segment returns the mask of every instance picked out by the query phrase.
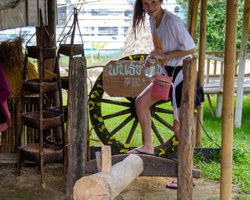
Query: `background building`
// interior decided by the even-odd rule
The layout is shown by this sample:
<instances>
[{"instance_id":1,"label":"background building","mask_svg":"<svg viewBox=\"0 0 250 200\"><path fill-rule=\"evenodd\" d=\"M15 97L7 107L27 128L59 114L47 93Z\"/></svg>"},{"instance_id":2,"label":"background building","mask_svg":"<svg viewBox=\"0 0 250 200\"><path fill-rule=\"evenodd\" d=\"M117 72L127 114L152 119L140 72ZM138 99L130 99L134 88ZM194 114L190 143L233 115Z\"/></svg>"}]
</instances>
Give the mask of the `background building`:
<instances>
[{"instance_id":1,"label":"background building","mask_svg":"<svg viewBox=\"0 0 250 200\"><path fill-rule=\"evenodd\" d=\"M75 43L81 43L81 36L83 41L86 55L87 56L96 51L96 46L102 46L101 51L102 55L106 55L109 56L121 52L124 46L127 34L131 21L133 13L133 8L134 0L88 0L84 1L80 0L58 0L58 23L56 33L57 31L57 42L64 42L69 43L71 38L66 36L67 41L61 41L67 33L68 33L73 22L73 16L72 14L74 7L81 10L78 16L80 31L76 28ZM13 29L2 31L0 33L0 41L14 38L18 35L22 35L26 42L30 39L35 32L35 27L24 27L22 28ZM168 0L163 2L163 7L182 18L185 14L176 3L176 0ZM36 44L35 36L29 43Z\"/></svg>"}]
</instances>

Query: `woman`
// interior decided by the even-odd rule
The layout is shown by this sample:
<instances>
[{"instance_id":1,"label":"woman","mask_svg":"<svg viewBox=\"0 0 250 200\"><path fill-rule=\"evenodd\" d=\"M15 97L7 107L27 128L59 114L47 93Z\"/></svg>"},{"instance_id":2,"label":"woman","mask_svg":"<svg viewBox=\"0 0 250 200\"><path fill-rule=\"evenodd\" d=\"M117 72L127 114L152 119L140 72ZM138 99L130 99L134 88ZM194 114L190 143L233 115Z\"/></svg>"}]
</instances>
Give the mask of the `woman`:
<instances>
[{"instance_id":1,"label":"woman","mask_svg":"<svg viewBox=\"0 0 250 200\"><path fill-rule=\"evenodd\" d=\"M163 0L136 0L134 5L133 26L134 33L136 34L136 30L142 26L145 20L145 14L148 13L150 24L154 47L154 50L150 53L146 59L146 67L148 67L152 64L147 60L150 58L156 58L166 70L167 74L171 76L174 70L173 85L174 85L170 92L170 96L174 112L174 116L173 129L176 137L178 138L180 128L180 124L179 120L180 112L181 94L183 78L182 70L183 60L187 57L191 57L196 50L195 43L181 20L173 14L163 9L161 5ZM149 107L161 99L151 97L152 83L137 97L135 104L137 116L141 126L143 138L143 145L128 152L130 154L136 154L140 153L153 154L154 150L152 142L151 131L151 116ZM199 79L197 79L197 93L196 106L199 106L204 100L204 96L203 89L200 85ZM172 90L174 90L175 95L172 96Z\"/></svg>"}]
</instances>

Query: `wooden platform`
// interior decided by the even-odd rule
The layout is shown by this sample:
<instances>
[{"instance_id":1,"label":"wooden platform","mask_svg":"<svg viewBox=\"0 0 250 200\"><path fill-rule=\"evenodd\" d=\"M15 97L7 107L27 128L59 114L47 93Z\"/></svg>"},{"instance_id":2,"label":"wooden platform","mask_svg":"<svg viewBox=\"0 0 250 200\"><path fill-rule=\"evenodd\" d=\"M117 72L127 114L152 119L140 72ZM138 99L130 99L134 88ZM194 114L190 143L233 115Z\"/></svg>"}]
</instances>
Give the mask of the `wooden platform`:
<instances>
[{"instance_id":1,"label":"wooden platform","mask_svg":"<svg viewBox=\"0 0 250 200\"><path fill-rule=\"evenodd\" d=\"M0 153L0 165L13 165L17 163L17 157L16 153Z\"/></svg>"},{"instance_id":2,"label":"wooden platform","mask_svg":"<svg viewBox=\"0 0 250 200\"><path fill-rule=\"evenodd\" d=\"M178 175L178 162L172 160L150 155L140 154L136 154L140 156L144 163L144 170L141 175L142 176L150 176L169 177L177 177ZM97 167L96 160L92 160L86 163L86 172L89 173L96 173L98 172ZM113 155L112 158L112 165L116 164L116 163L120 162L128 156L130 154L122 154L120 155ZM192 173L194 178L201 178L201 171L196 169L193 169Z\"/></svg>"},{"instance_id":3,"label":"wooden platform","mask_svg":"<svg viewBox=\"0 0 250 200\"><path fill-rule=\"evenodd\" d=\"M206 80L204 80L204 93L207 94L216 94L223 93L223 83L221 87L220 84L220 77L209 77L209 83L206 82ZM243 91L246 93L249 93L250 91L250 77L248 76L244 78L244 87ZM237 76L235 79L235 92L237 92Z\"/></svg>"},{"instance_id":4,"label":"wooden platform","mask_svg":"<svg viewBox=\"0 0 250 200\"><path fill-rule=\"evenodd\" d=\"M140 156L142 159L145 165L144 171L142 172L141 176L150 176L169 177L177 177L178 168L178 163L175 161L155 156L145 155L141 154ZM0 165L15 165L17 161L16 153L0 153ZM97 169L96 160L92 160L86 163L86 173L98 173ZM120 155L116 155L112 156L112 165L116 164L116 163L120 162L128 156L127 154L122 154ZM196 169L193 169L193 177L196 178L200 178L201 176L201 171Z\"/></svg>"}]
</instances>

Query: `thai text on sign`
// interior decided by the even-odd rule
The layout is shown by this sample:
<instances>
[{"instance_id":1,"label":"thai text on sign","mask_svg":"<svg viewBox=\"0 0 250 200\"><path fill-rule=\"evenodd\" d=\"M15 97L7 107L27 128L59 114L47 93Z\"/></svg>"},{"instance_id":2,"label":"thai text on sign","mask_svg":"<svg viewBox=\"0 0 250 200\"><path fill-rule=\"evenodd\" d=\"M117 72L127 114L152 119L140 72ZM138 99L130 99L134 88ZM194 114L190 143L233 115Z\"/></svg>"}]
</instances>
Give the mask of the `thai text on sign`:
<instances>
[{"instance_id":1,"label":"thai text on sign","mask_svg":"<svg viewBox=\"0 0 250 200\"><path fill-rule=\"evenodd\" d=\"M145 70L144 65L145 61L137 60L119 60L115 61L111 61L104 67L103 74L103 86L105 91L109 96L114 97L135 97L139 95L151 82L152 78L149 78L145 76ZM156 69L159 74L161 73L161 68L158 66Z\"/></svg>"}]
</instances>

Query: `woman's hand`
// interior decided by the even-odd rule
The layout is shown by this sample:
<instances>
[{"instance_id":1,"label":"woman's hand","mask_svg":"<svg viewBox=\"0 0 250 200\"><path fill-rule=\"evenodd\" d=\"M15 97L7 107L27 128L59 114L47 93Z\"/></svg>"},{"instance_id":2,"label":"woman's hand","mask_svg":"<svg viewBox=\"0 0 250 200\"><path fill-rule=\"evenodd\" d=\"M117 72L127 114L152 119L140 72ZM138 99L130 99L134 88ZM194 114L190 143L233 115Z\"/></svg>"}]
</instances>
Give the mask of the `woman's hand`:
<instances>
[{"instance_id":1,"label":"woman's hand","mask_svg":"<svg viewBox=\"0 0 250 200\"><path fill-rule=\"evenodd\" d=\"M155 50L151 52L148 57L152 57L158 59L165 59L165 54L162 52L160 52Z\"/></svg>"},{"instance_id":2,"label":"woman's hand","mask_svg":"<svg viewBox=\"0 0 250 200\"><path fill-rule=\"evenodd\" d=\"M149 55L146 57L145 64L144 66L147 68L152 66L152 59L156 59L155 58Z\"/></svg>"}]
</instances>

